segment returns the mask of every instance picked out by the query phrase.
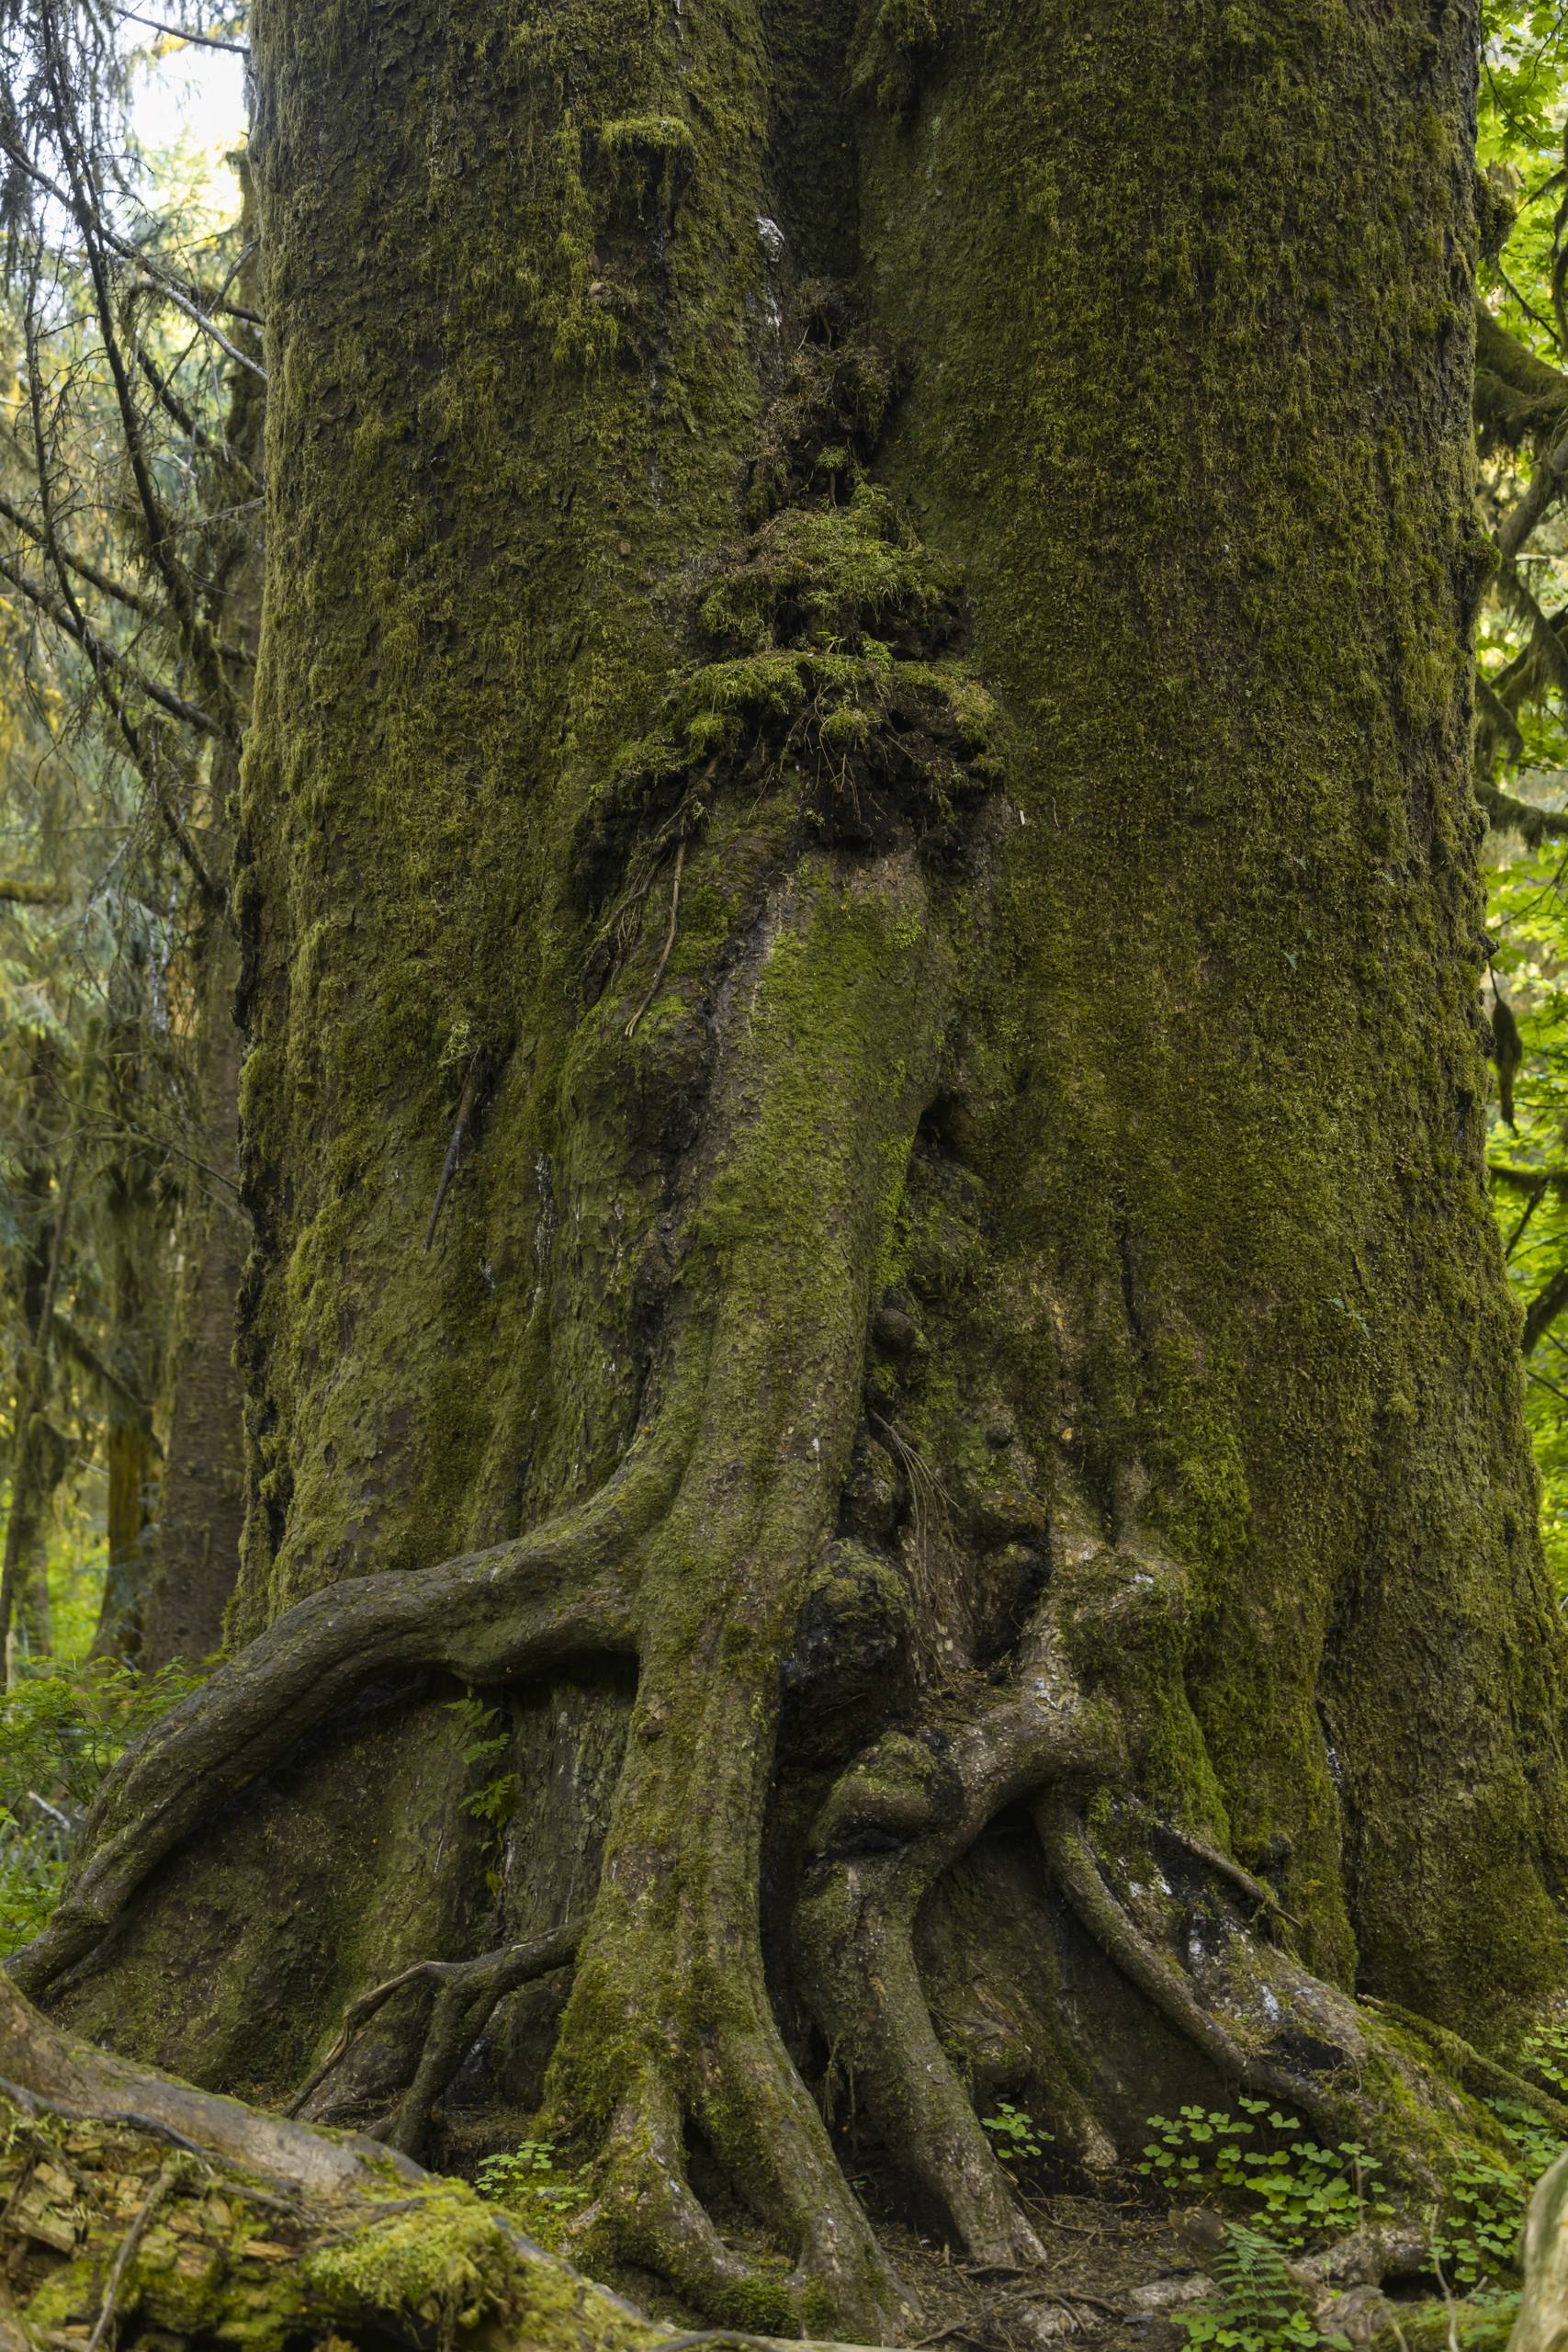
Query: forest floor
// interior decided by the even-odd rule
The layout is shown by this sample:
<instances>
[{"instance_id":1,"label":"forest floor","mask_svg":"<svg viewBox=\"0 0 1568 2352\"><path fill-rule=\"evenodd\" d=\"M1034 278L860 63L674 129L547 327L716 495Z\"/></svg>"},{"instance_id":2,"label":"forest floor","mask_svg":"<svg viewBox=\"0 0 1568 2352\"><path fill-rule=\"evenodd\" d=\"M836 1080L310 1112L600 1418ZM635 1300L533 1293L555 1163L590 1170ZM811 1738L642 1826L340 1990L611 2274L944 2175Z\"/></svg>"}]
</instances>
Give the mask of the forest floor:
<instances>
[{"instance_id":1,"label":"forest floor","mask_svg":"<svg viewBox=\"0 0 1568 2352\"><path fill-rule=\"evenodd\" d=\"M905 2340L908 2348L972 2346L981 2352L1029 2352L1039 2343L1043 2309L1064 2341L1089 2352L1175 2352L1182 2337L1169 2314L1200 2301L1213 2286L1179 2234L1173 2216L1139 2203L1064 2194L1024 2200L1046 2252L1045 2266L1022 2272L969 2265L942 2241L879 2215L876 2233L923 2315ZM623 2268L607 2283L653 2318L678 2328L701 2328L702 2318L672 2297L667 2284L647 2273ZM724 2235L742 2248L750 2234L740 2216L726 2214Z\"/></svg>"},{"instance_id":2,"label":"forest floor","mask_svg":"<svg viewBox=\"0 0 1568 2352\"><path fill-rule=\"evenodd\" d=\"M973 2345L987 2352L1021 2352L1035 2333L1024 2334L1025 2320L1042 2306L1057 2318L1064 2340L1084 2343L1086 2352L1173 2352L1182 2338L1168 2314L1209 2293L1211 2284L1175 2230L1171 2217L1136 2205L1065 2195L1028 2202L1031 2219L1047 2252L1046 2265L1025 2274L979 2269L958 2259L943 2245L884 2222L878 2232L926 2314L927 2332L914 2340L931 2346Z\"/></svg>"},{"instance_id":3,"label":"forest floor","mask_svg":"<svg viewBox=\"0 0 1568 2352\"><path fill-rule=\"evenodd\" d=\"M424 2173L363 2139L319 2132L127 2065L54 2029L11 1993L0 2024L0 2352L451 2352L467 2340L476 2352L652 2352L677 2342L753 2346L765 2340L708 2326L652 2275L626 2269L598 2283L570 2270L526 2233L526 2221L454 2177ZM1289 2320L1229 2308L1200 2255L1220 2217L1163 2210L1129 2182L1095 2195L1022 2193L1045 2259L1023 2272L969 2265L943 2239L891 2219L887 2188L874 2172L855 2180L919 2316L899 2332L904 2351L1040 2352L1047 2343L1087 2352L1180 2352L1211 2345L1253 2352L1503 2352L1517 2297L1434 2301L1429 2279L1403 2281L1390 2301L1366 2287ZM713 2216L727 2240L767 2267L784 2258L717 2197Z\"/></svg>"}]
</instances>

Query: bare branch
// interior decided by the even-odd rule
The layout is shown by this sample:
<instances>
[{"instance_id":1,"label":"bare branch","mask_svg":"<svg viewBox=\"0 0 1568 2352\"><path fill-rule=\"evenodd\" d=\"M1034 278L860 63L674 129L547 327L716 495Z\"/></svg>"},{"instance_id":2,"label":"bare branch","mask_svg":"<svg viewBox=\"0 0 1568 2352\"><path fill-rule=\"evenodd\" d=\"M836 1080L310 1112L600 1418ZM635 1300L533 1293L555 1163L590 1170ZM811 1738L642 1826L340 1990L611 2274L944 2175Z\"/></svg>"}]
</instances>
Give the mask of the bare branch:
<instances>
[{"instance_id":1,"label":"bare branch","mask_svg":"<svg viewBox=\"0 0 1568 2352\"><path fill-rule=\"evenodd\" d=\"M229 40L163 23L127 8L117 7L112 11L118 18L141 25L173 39L248 58L250 51L247 44Z\"/></svg>"},{"instance_id":2,"label":"bare branch","mask_svg":"<svg viewBox=\"0 0 1568 2352\"><path fill-rule=\"evenodd\" d=\"M0 555L0 577L5 579L86 652L97 673L104 663L111 663L127 676L139 691L182 723L223 741L232 741L230 730L209 714L149 676L94 628L84 616L9 559Z\"/></svg>"},{"instance_id":3,"label":"bare branch","mask_svg":"<svg viewBox=\"0 0 1568 2352\"><path fill-rule=\"evenodd\" d=\"M148 597L111 577L74 551L52 543L41 526L28 518L24 511L0 493L0 516L34 541L65 568L94 587L147 620L156 618L156 608Z\"/></svg>"},{"instance_id":4,"label":"bare branch","mask_svg":"<svg viewBox=\"0 0 1568 2352\"><path fill-rule=\"evenodd\" d=\"M73 214L85 234L102 244L159 288L231 358L264 382L267 381L265 368L235 345L217 324L167 273L155 266L135 246L106 226L96 209L83 203L80 211L71 195L38 167L25 153L0 133L0 150L24 175ZM234 311L254 323L254 313Z\"/></svg>"}]
</instances>

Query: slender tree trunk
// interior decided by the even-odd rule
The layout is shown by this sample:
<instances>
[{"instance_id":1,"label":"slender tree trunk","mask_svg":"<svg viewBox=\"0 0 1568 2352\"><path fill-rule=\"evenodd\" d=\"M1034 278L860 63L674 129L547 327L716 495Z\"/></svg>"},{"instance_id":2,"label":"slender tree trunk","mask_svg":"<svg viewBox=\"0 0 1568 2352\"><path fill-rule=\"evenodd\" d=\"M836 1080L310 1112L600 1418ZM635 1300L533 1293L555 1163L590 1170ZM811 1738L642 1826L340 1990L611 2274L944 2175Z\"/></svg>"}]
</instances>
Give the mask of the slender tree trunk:
<instances>
[{"instance_id":1,"label":"slender tree trunk","mask_svg":"<svg viewBox=\"0 0 1568 2352\"><path fill-rule=\"evenodd\" d=\"M195 946L197 1154L184 1200L178 1237L181 1267L169 1351L169 1444L141 1663L151 1672L179 1659L193 1665L219 1650L238 1571L244 1510L243 1400L234 1353L238 1299L248 1233L239 1201L239 1110L242 1043L234 1007L240 975L239 940L231 905L208 910ZM260 530L243 516L220 543L221 558L209 589L209 617L215 635L242 656L231 697L239 723L248 721L247 678L258 648L264 544ZM265 396L259 379L246 368L233 369L226 458L210 470L214 505L239 502L264 472ZM210 870L229 877L233 863L232 805L239 785L238 762L226 748L216 756L205 853ZM255 205L247 166L240 234L252 254L236 280L236 300L248 308L260 298Z\"/></svg>"},{"instance_id":2,"label":"slender tree trunk","mask_svg":"<svg viewBox=\"0 0 1568 2352\"><path fill-rule=\"evenodd\" d=\"M195 1147L205 1165L190 1173L178 1230L180 1266L169 1345L169 1434L140 1661L149 1673L180 1659L192 1666L218 1650L238 1568L243 1507L242 1401L234 1360L235 1308L243 1266L244 1229L239 1209L236 1175L240 1040L231 1008L238 974L238 944L226 920L214 920L198 956L201 993L197 1022L200 1118Z\"/></svg>"},{"instance_id":3,"label":"slender tree trunk","mask_svg":"<svg viewBox=\"0 0 1568 2352\"><path fill-rule=\"evenodd\" d=\"M81 1146L80 1125L73 1123L54 1182L47 1216L24 1285L27 1342L17 1367L7 1515L0 1565L0 1649L6 1689L12 1682L17 1634L31 1649L47 1651L52 1640L47 1576L48 1524L54 1491L64 1468L64 1447L48 1415L53 1372L54 1319L77 1179Z\"/></svg>"},{"instance_id":4,"label":"slender tree trunk","mask_svg":"<svg viewBox=\"0 0 1568 2352\"><path fill-rule=\"evenodd\" d=\"M34 1413L31 1426L42 1447L25 1442L22 1421L31 1378L30 1351L19 1365L16 1418L7 1468L7 1550L14 1542L16 1561L12 1642L29 1655L48 1655L53 1646L48 1580L48 1526L54 1487L64 1464L64 1448L48 1442L53 1424ZM18 1328L29 1336L38 1330L46 1291L54 1223L55 1137L46 1135L52 1051L48 1040L36 1041L29 1059L26 1129L18 1139L20 1221L25 1238L20 1258Z\"/></svg>"},{"instance_id":5,"label":"slender tree trunk","mask_svg":"<svg viewBox=\"0 0 1568 2352\"><path fill-rule=\"evenodd\" d=\"M125 1388L106 1396L107 1514L107 1568L92 1650L94 1657L132 1662L141 1660L159 1500L159 1458L146 1398L157 1389L155 1346L159 1324L166 1318L163 1283L155 1278L155 1227L144 1173L131 1160L111 1178L107 1256L111 1292L111 1318Z\"/></svg>"},{"instance_id":6,"label":"slender tree trunk","mask_svg":"<svg viewBox=\"0 0 1568 2352\"><path fill-rule=\"evenodd\" d=\"M268 583L260 697L243 778L244 1177L258 1235L242 1310L252 1498L237 1622L250 1646L115 1777L56 1921L17 1970L118 2043L424 2142L461 2154L521 2100L596 2171L577 2238L592 2260L651 2267L732 2321L883 2325L899 2299L821 2118L844 2076L883 2165L939 2207L975 2260L1028 2264L1039 2248L976 2116L998 2089L1050 2121L1065 2165L1103 2167L1168 2089L1238 2080L1389 2151L1413 2195L1461 2108L1359 1989L1484 2041L1557 1983L1564 1835L1560 1644L1540 1567L1513 1329L1483 1185L1476 828L1466 773L1468 617L1484 563L1470 513L1471 12L1325 1L821 6L820 0L584 0L530 15L257 0L254 32L270 350ZM737 2255L690 2183L738 2189L769 2225L783 2263Z\"/></svg>"}]
</instances>

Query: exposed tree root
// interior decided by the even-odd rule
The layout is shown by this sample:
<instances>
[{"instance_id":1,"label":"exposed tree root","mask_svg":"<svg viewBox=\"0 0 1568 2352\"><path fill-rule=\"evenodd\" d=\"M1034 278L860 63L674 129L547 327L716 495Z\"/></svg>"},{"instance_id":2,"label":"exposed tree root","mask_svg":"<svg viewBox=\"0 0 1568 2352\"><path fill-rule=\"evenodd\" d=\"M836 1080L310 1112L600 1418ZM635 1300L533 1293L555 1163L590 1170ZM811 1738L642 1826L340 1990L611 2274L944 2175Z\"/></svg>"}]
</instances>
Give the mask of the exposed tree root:
<instances>
[{"instance_id":1,"label":"exposed tree root","mask_svg":"<svg viewBox=\"0 0 1568 2352\"><path fill-rule=\"evenodd\" d=\"M1239 2084L1249 2081L1255 2071L1236 2037L1198 2001L1179 1963L1157 1949L1140 1931L1103 1882L1087 1836L1070 1804L1055 1792L1038 1802L1033 1814L1042 1844L1060 1888L1080 1921L1120 1970L1182 2036L1209 2059L1224 2077ZM1295 2096L1295 2085L1281 2078L1266 2086L1279 2096Z\"/></svg>"},{"instance_id":2,"label":"exposed tree root","mask_svg":"<svg viewBox=\"0 0 1568 2352\"><path fill-rule=\"evenodd\" d=\"M417 1962L359 1996L292 2108L317 2103L364 2025L400 1991L430 1995L419 2058L384 2133L390 2148L415 2153L434 2104L505 1994L585 1952L576 1991L588 2005L572 2061L620 2074L620 2088L595 2145L595 2198L572 2232L589 2256L645 2264L716 2317L797 2327L829 2311L873 2339L910 2312L779 2035L761 1977L754 1907L755 1847L771 1751L732 1734L761 1703L750 1670L709 1673L697 1715L677 1724L645 1683L604 1878L589 1915L549 1935L459 1961ZM795 1926L802 1986L897 2162L943 2208L970 2258L998 2270L1030 2271L1043 2250L936 2033L914 1952L920 1904L1003 1808L1029 1801L1050 1876L1094 1942L1174 2030L1224 2076L1376 2139L1379 2102L1358 2081L1368 2053L1355 2004L1255 1938L1235 1910L1279 1916L1261 1883L1196 1838L1162 1828L1215 1881L1213 1984L1202 1984L1114 1889L1077 1811L1082 1793L1125 1771L1121 1720L1111 1702L1086 1698L1064 1651L1047 1595L1001 1681L980 1681L869 1748L840 1777L821 1812ZM207 1801L259 1770L366 1673L433 1655L482 1680L615 1634L631 1644L630 1604L613 1591L619 1560L647 1555L648 1477L607 1493L555 1532L415 1577L368 1578L304 1602L139 1751L86 1868L72 1935L104 1918L151 1863L146 1849L119 1860L117 1844L150 1817L154 1851L166 1851L197 1808L181 1776L194 1770ZM9 1995L8 2043L32 2044L52 2086L74 2074L80 2112L124 2115L128 2084L156 2103L145 2123L197 2145L229 2129L236 2162L321 2162L319 2135L88 2053ZM794 2247L794 2268L748 2258L728 2246L688 2182L685 2137L694 2125L756 2211ZM1401 2260L1409 2226L1320 2256L1324 2279L1371 2278ZM704 1532L716 1565L777 1550L721 1528ZM1326 2068L1291 2062L1280 2044L1305 2028ZM340 2177L358 2181L376 2142L345 2144ZM1229 1945L1246 1952L1247 1996L1225 1990ZM695 1522L680 1542L694 1580L705 1551ZM306 1692L281 1724L264 1712L304 1679ZM1016 2322L1045 2337L1061 2324L1043 2305ZM657 1494L665 1541L682 1508ZM572 2133L576 2075L568 2065L565 2123ZM708 1801L694 1813L678 1792L700 1785ZM47 1974L49 1938L26 1957ZM221 1761L226 1738L238 1738L240 1768Z\"/></svg>"},{"instance_id":3,"label":"exposed tree root","mask_svg":"<svg viewBox=\"0 0 1568 2352\"><path fill-rule=\"evenodd\" d=\"M635 1647L633 1553L637 1538L659 1508L671 1476L669 1431L631 1453L615 1477L588 1503L522 1538L418 1572L394 1572L342 1580L297 1603L144 1736L108 1778L85 1825L79 1860L50 1926L9 1962L17 1984L37 1996L87 1955L116 1923L138 1885L190 1830L379 1674L404 1668L443 1668L474 1683L502 1683L574 1655Z\"/></svg>"},{"instance_id":4,"label":"exposed tree root","mask_svg":"<svg viewBox=\"0 0 1568 2352\"><path fill-rule=\"evenodd\" d=\"M432 2109L502 1999L516 1989L570 1963L581 1942L584 1922L577 1919L546 1937L501 1948L461 1962L419 1962L351 2003L336 2041L289 2104L288 2113L299 2116L310 2108L347 2052L353 2038L392 1995L414 1984L431 1988L434 2000L415 2075L388 2125L375 2135L410 2155L416 2155Z\"/></svg>"},{"instance_id":5,"label":"exposed tree root","mask_svg":"<svg viewBox=\"0 0 1568 2352\"><path fill-rule=\"evenodd\" d=\"M667 2078L651 2067L633 2096L623 2102L614 2117L604 2147L598 2196L573 2236L588 2245L602 2244L615 2254L666 2278L701 2310L716 2313L757 2312L764 2283L758 2267L727 2246L687 2182L681 2104ZM774 2278L773 2293L779 2301L779 2281Z\"/></svg>"},{"instance_id":6,"label":"exposed tree root","mask_svg":"<svg viewBox=\"0 0 1568 2352\"><path fill-rule=\"evenodd\" d=\"M1117 1750L1114 1723L1083 1702L1043 1611L1018 1657L1014 1678L999 1691L982 1686L967 1715L939 1720L928 1740L891 1734L839 1781L813 1834L818 1856L796 1914L796 1933L808 1997L840 2062L847 2064L893 2155L949 2214L970 2257L990 2266L1039 2261L1040 2246L934 2030L915 1960L913 1936L919 1906L937 1877L965 1852L999 1809L1048 1781L1080 1781L1108 1769Z\"/></svg>"}]
</instances>

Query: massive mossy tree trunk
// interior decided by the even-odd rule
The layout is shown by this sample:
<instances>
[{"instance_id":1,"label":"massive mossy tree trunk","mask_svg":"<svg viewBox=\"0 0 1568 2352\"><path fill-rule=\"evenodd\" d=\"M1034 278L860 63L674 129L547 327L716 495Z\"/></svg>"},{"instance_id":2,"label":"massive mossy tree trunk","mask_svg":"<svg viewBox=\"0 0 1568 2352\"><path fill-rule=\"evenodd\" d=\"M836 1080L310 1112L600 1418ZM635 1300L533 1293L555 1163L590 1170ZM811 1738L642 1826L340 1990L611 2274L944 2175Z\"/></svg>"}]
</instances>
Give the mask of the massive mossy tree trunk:
<instances>
[{"instance_id":1,"label":"massive mossy tree trunk","mask_svg":"<svg viewBox=\"0 0 1568 2352\"><path fill-rule=\"evenodd\" d=\"M886 2157L985 2262L1034 2248L972 2102L1008 2090L1091 2171L1195 2065L1372 2130L1386 2107L1410 2177L1444 2129L1445 2090L1359 1989L1484 2041L1557 1981L1565 1833L1559 1643L1541 1577L1511 1317L1483 1189L1476 828L1467 781L1467 621L1484 563L1469 507L1472 11L1461 6L945 0L573 0L385 7L257 0L254 31L270 363L267 601L243 811L246 1182L257 1238L243 1307L252 1489L236 1664L164 1724L111 1784L57 1922L17 1972L118 2046L386 2129L450 2157L537 2102L560 2145L598 2161L583 2248L660 2271L720 2312L874 2324L897 2298L821 2118L841 2079ZM727 2246L688 2181L739 2191L772 2229L784 2269ZM491 1956L405 1982L334 2040L344 2007L406 1968Z\"/></svg>"}]
</instances>

